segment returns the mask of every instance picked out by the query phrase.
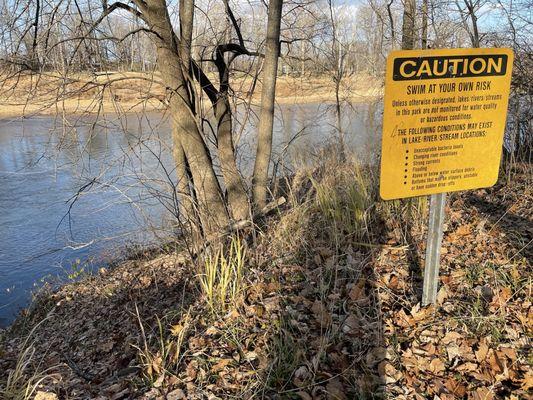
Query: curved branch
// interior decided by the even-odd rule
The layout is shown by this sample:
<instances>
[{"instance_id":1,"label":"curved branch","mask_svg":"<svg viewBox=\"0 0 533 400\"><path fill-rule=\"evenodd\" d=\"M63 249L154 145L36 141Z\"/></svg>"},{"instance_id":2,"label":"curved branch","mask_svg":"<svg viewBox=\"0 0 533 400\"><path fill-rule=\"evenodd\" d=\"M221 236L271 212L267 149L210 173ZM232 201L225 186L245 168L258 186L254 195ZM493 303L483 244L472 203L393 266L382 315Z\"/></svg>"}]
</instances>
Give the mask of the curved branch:
<instances>
[{"instance_id":1,"label":"curved branch","mask_svg":"<svg viewBox=\"0 0 533 400\"><path fill-rule=\"evenodd\" d=\"M244 48L245 48L245 46L242 34L240 28L234 15L229 5L229 1L227 0L223 0L226 12L228 15L236 32L239 42L240 45Z\"/></svg>"},{"instance_id":2,"label":"curved branch","mask_svg":"<svg viewBox=\"0 0 533 400\"><path fill-rule=\"evenodd\" d=\"M142 32L153 34L161 39L161 36L156 32L148 28L142 27L136 29L129 32L122 37L109 36L93 37L89 38L85 35L67 38L54 43L51 47L47 48L48 53L49 52L64 43L78 40L81 41L86 40L99 41L103 41L107 40L113 42L120 43L127 39L128 37L136 34Z\"/></svg>"},{"instance_id":3,"label":"curved branch","mask_svg":"<svg viewBox=\"0 0 533 400\"><path fill-rule=\"evenodd\" d=\"M111 6L107 6L107 3L105 3L105 7L102 14L95 22L88 33L90 33L109 15L114 11L118 9L121 9L129 12L136 17L140 18L145 22L147 22L143 15L140 11L129 5L121 2L114 2Z\"/></svg>"},{"instance_id":4,"label":"curved branch","mask_svg":"<svg viewBox=\"0 0 533 400\"><path fill-rule=\"evenodd\" d=\"M147 22L142 13L129 5L124 3L118 2L113 3L109 8L104 0L103 5L104 8L102 13L98 19L93 23L89 29L85 34L83 39L79 41L73 52L73 56L77 53L81 44L100 24L103 20L116 10L120 9L125 10L144 21Z\"/></svg>"},{"instance_id":5,"label":"curved branch","mask_svg":"<svg viewBox=\"0 0 533 400\"><path fill-rule=\"evenodd\" d=\"M218 91L210 80L195 60L191 60L191 70L192 74L199 84L202 89L206 94L213 105L217 102L219 92Z\"/></svg>"}]
</instances>

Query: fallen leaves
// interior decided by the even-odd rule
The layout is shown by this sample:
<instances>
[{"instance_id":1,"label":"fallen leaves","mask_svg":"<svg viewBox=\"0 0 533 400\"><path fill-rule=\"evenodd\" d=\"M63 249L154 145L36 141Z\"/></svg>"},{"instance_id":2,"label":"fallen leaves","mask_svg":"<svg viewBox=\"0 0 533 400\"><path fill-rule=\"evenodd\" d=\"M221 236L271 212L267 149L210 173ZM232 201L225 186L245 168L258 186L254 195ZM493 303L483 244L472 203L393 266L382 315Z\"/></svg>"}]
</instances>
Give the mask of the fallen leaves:
<instances>
[{"instance_id":1,"label":"fallen leaves","mask_svg":"<svg viewBox=\"0 0 533 400\"><path fill-rule=\"evenodd\" d=\"M352 301L357 301L364 297L365 293L365 280L364 278L360 278L356 284L352 286L352 287L349 292L349 296Z\"/></svg>"},{"instance_id":2,"label":"fallen leaves","mask_svg":"<svg viewBox=\"0 0 533 400\"><path fill-rule=\"evenodd\" d=\"M37 391L35 395L34 400L57 400L58 398L56 394L42 391Z\"/></svg>"},{"instance_id":3,"label":"fallen leaves","mask_svg":"<svg viewBox=\"0 0 533 400\"><path fill-rule=\"evenodd\" d=\"M480 387L475 390L469 397L473 400L492 400L494 399L494 395L493 391L489 388L484 387Z\"/></svg>"},{"instance_id":4,"label":"fallen leaves","mask_svg":"<svg viewBox=\"0 0 533 400\"><path fill-rule=\"evenodd\" d=\"M380 377L382 378L384 384L391 384L396 382L400 380L403 376L401 372L397 370L391 362L387 360L383 360L385 361L380 362L377 369Z\"/></svg>"},{"instance_id":5,"label":"fallen leaves","mask_svg":"<svg viewBox=\"0 0 533 400\"><path fill-rule=\"evenodd\" d=\"M332 379L327 383L326 387L327 397L328 400L346 400L348 399L346 395L346 390L344 386L341 381L337 378L333 379Z\"/></svg>"},{"instance_id":6,"label":"fallen leaves","mask_svg":"<svg viewBox=\"0 0 533 400\"><path fill-rule=\"evenodd\" d=\"M404 241L407 226L389 226L390 221L375 221L383 231L371 240L388 245L357 246L348 234L333 242L314 215L305 216L311 220L298 231L306 233L304 240L279 241L274 251L269 239L280 236L274 224L258 243L243 304L214 319L195 295L197 289L186 284L194 272L178 268L172 257L165 256L144 262L125 264L100 274L95 282L61 289L52 300L61 305L58 316L48 328L37 333L48 361L58 365L67 353L82 373L89 372L98 380L89 384L69 368L61 370L61 390L72 398L195 399L252 398L256 390L265 398L299 398L305 400L341 400L377 396L410 400L454 400L527 399L533 387L533 374L530 363L530 335L533 328L533 308L531 302L531 268L526 247L520 257L511 258L518 250L502 225L506 219L498 214L476 195L451 195L441 265L440 285L436 306L422 307L420 301L421 274L415 269L422 264L425 232L411 225L409 246ZM142 372L154 377L147 384L138 373L124 377L115 372L140 365L132 345L145 348L137 319L130 314L138 303L148 345L154 356ZM482 198L505 204L507 195L523 219L531 218L530 208L514 194L485 191ZM513 225L513 238L530 236L529 224L519 221ZM161 343L176 356L171 357L160 349ZM190 320L183 311L184 305L191 310ZM15 360L11 351L1 353ZM160 333L156 315L162 320Z\"/></svg>"},{"instance_id":7,"label":"fallen leaves","mask_svg":"<svg viewBox=\"0 0 533 400\"><path fill-rule=\"evenodd\" d=\"M320 325L325 326L331 323L331 315L327 308L326 307L320 300L315 300L312 307L312 312L314 313L315 317L320 324Z\"/></svg>"},{"instance_id":8,"label":"fallen leaves","mask_svg":"<svg viewBox=\"0 0 533 400\"><path fill-rule=\"evenodd\" d=\"M231 359L220 359L216 364L211 367L211 371L215 373L219 372L225 369L233 360Z\"/></svg>"}]
</instances>

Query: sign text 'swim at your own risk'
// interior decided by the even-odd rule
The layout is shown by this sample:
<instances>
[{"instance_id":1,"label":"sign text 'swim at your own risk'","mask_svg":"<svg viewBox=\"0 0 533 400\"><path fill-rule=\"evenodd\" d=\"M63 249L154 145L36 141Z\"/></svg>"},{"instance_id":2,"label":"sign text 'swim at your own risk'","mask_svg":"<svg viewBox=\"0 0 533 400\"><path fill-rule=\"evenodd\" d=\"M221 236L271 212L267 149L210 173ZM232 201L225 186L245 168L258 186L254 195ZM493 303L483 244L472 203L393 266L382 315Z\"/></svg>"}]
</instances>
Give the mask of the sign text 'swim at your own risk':
<instances>
[{"instance_id":1,"label":"sign text 'swim at your own risk'","mask_svg":"<svg viewBox=\"0 0 533 400\"><path fill-rule=\"evenodd\" d=\"M392 52L387 61L382 149L380 195L385 200L493 186L497 179L502 149L510 85L513 54L510 49L476 49L417 50Z\"/></svg>"}]
</instances>

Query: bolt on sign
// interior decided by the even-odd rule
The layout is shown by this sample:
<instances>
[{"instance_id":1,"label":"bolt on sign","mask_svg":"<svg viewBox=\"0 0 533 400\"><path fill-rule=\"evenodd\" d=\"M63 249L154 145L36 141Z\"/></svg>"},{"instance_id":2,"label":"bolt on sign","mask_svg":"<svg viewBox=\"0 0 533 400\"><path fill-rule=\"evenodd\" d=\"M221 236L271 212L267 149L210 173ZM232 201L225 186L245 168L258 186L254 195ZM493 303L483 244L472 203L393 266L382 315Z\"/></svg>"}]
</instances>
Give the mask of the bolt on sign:
<instances>
[{"instance_id":1,"label":"bolt on sign","mask_svg":"<svg viewBox=\"0 0 533 400\"><path fill-rule=\"evenodd\" d=\"M502 151L513 60L512 49L475 48L469 49L413 50L391 52L387 60L382 148L380 190L381 197L386 200L486 187L496 184Z\"/></svg>"}]
</instances>

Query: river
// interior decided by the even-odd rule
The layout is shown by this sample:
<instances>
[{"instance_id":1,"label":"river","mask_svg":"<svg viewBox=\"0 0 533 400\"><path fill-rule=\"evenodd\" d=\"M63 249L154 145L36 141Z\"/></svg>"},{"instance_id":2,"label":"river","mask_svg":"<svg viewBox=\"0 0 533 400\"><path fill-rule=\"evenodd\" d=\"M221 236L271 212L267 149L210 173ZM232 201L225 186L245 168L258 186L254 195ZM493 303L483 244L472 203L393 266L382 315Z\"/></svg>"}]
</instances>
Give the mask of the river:
<instances>
[{"instance_id":1,"label":"river","mask_svg":"<svg viewBox=\"0 0 533 400\"><path fill-rule=\"evenodd\" d=\"M107 115L100 118L71 116L65 119L49 116L0 120L0 328L8 325L31 300L31 294L46 281L63 282L77 278L81 272L90 272L126 253L126 249L136 245L146 246L171 236L174 230L173 215L176 205L171 194L174 181L172 169L170 132L168 118L158 112L144 115L130 114L119 119L116 115ZM284 105L277 108L274 132L274 158L278 172L289 172L300 163L311 163L321 148L335 137L333 109L327 105L308 104L304 105ZM344 109L344 127L347 146L366 163L376 156L380 141L381 121L379 102ZM254 146L255 123L249 121L235 127L238 139L239 164L245 176L249 176L252 167L251 150Z\"/></svg>"}]
</instances>

